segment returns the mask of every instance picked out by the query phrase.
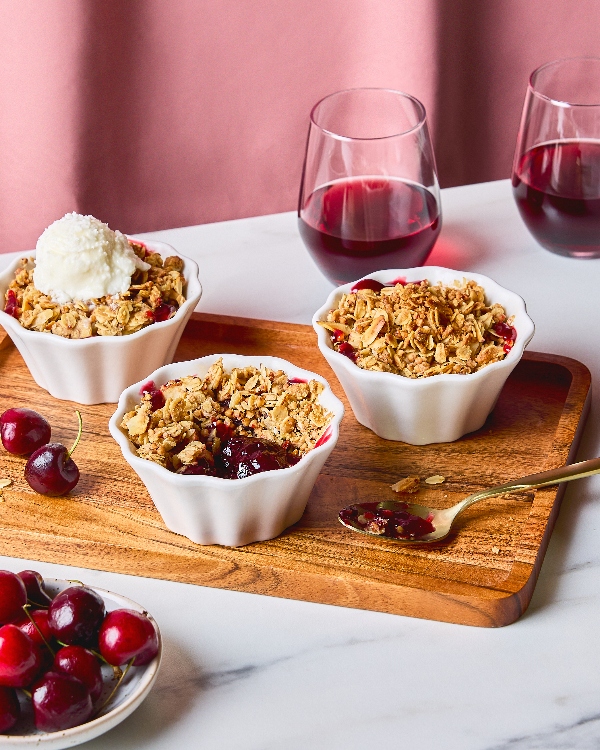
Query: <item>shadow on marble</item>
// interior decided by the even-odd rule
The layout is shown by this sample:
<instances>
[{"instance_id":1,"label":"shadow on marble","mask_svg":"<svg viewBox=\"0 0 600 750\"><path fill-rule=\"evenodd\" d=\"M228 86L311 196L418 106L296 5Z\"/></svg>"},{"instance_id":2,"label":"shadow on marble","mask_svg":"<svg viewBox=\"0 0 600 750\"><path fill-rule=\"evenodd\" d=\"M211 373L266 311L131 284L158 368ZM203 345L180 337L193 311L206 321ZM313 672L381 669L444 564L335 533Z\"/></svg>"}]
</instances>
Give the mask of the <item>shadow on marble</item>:
<instances>
[{"instance_id":1,"label":"shadow on marble","mask_svg":"<svg viewBox=\"0 0 600 750\"><path fill-rule=\"evenodd\" d=\"M188 714L204 689L205 680L202 669L194 660L191 653L180 643L163 637L163 658L156 683L148 697L140 707L122 723L106 734L84 745L91 750L104 750L117 747L121 750L143 747L147 743L152 744L155 739Z\"/></svg>"}]
</instances>

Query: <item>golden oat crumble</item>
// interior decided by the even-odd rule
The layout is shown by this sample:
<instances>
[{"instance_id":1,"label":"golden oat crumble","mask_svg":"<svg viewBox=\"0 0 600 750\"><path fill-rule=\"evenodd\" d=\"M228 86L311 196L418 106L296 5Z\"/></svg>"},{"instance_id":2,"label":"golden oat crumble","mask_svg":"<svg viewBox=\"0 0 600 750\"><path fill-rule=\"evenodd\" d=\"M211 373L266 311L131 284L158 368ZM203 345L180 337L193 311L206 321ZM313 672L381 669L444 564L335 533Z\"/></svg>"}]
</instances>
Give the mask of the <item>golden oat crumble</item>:
<instances>
[{"instance_id":1,"label":"golden oat crumble","mask_svg":"<svg viewBox=\"0 0 600 750\"><path fill-rule=\"evenodd\" d=\"M149 252L144 245L130 240L130 244L136 255L151 266L148 271L136 270L132 278L129 290L123 294L103 297L89 302L77 301L61 305L37 289L33 283L34 258L23 258L7 291L5 301L5 311L14 316L24 328L35 331L52 333L66 338L79 339L95 336L119 336L133 333L159 320L165 320L174 315L185 300L184 291L183 260L175 255L164 259L157 253Z\"/></svg>"},{"instance_id":2,"label":"golden oat crumble","mask_svg":"<svg viewBox=\"0 0 600 750\"><path fill-rule=\"evenodd\" d=\"M403 478L391 486L391 488L394 492L403 493L415 493L419 491L420 481L420 477L417 475L410 475Z\"/></svg>"},{"instance_id":3,"label":"golden oat crumble","mask_svg":"<svg viewBox=\"0 0 600 750\"><path fill-rule=\"evenodd\" d=\"M313 448L328 426L333 415L317 401L324 387L319 381L300 382L290 381L283 370L275 371L262 365L258 369L252 366L224 371L223 360L218 359L203 378L194 375L170 381L160 387L159 403L165 402L160 408L153 408L153 392L143 393L140 403L123 417L121 425L137 448L137 455L174 471L186 465L193 465L203 458L211 460L221 449L223 429L229 429L236 435L261 438L285 447L293 455L301 457Z\"/></svg>"},{"instance_id":4,"label":"golden oat crumble","mask_svg":"<svg viewBox=\"0 0 600 750\"><path fill-rule=\"evenodd\" d=\"M465 279L449 287L440 282L433 286L426 280L386 287L379 291L361 289L342 295L337 308L330 310L326 320L318 323L331 332L334 348L345 353L362 369L394 373L413 379L444 373L469 374L503 359L514 343L516 332L502 305L486 302L484 289L474 281Z\"/></svg>"}]
</instances>

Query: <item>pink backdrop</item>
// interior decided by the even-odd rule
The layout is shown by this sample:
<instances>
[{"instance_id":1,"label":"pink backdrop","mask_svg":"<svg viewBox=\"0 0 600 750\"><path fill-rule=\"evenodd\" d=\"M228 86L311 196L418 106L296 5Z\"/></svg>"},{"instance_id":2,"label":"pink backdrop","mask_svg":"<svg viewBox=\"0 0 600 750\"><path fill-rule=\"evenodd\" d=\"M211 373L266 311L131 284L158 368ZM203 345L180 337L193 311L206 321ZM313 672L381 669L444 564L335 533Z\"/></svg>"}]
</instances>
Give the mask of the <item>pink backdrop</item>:
<instances>
[{"instance_id":1,"label":"pink backdrop","mask_svg":"<svg viewBox=\"0 0 600 750\"><path fill-rule=\"evenodd\" d=\"M428 109L442 186L508 178L527 77L537 65L557 57L600 53L600 2L594 0L333 0L79 0L1 0L0 17L0 252L30 249L45 226L71 209L92 214L125 232L136 232L295 209L309 111L313 103L331 91L354 86L382 86L402 89L420 98Z\"/></svg>"}]
</instances>

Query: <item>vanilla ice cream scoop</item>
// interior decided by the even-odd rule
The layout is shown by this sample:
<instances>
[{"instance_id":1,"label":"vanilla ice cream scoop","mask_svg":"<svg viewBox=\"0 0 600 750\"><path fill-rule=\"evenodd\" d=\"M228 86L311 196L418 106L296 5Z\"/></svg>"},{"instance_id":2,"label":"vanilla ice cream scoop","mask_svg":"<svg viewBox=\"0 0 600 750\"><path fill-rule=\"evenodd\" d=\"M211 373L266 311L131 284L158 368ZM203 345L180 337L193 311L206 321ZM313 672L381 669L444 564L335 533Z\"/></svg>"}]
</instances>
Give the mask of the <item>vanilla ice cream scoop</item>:
<instances>
[{"instance_id":1,"label":"vanilla ice cream scoop","mask_svg":"<svg viewBox=\"0 0 600 750\"><path fill-rule=\"evenodd\" d=\"M36 246L36 259L33 281L36 288L60 304L64 304L76 300L84 301L127 292L131 283L131 278L136 269L147 270L151 267L136 256L124 234L118 231L112 231L108 225L89 215L85 216L73 212L54 222L41 234Z\"/></svg>"}]
</instances>

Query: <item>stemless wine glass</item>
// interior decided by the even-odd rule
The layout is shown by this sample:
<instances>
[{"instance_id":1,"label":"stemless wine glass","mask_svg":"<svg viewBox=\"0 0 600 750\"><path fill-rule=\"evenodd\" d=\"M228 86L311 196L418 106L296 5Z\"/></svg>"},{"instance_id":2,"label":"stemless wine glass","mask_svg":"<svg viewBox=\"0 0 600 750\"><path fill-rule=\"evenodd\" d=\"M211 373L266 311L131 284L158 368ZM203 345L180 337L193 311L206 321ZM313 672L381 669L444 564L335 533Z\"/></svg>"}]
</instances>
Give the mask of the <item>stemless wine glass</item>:
<instances>
[{"instance_id":1,"label":"stemless wine glass","mask_svg":"<svg viewBox=\"0 0 600 750\"><path fill-rule=\"evenodd\" d=\"M336 92L319 101L312 109L299 199L298 218L301 237L322 273L332 282L339 285L381 269L414 267L424 264L441 230L440 196L433 151L427 127L425 108L416 98L402 92L386 89L363 88Z\"/></svg>"},{"instance_id":2,"label":"stemless wine glass","mask_svg":"<svg viewBox=\"0 0 600 750\"><path fill-rule=\"evenodd\" d=\"M600 58L582 57L554 61L541 66L531 74L527 91L515 154L512 179L513 191L520 213L529 231L544 248L561 255L582 258L600 258Z\"/></svg>"}]
</instances>

